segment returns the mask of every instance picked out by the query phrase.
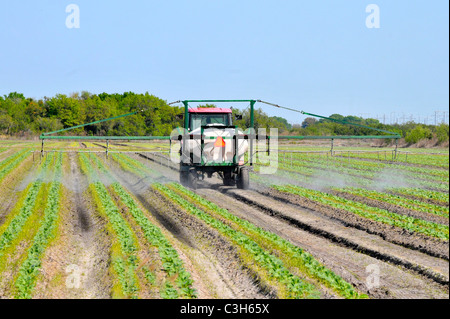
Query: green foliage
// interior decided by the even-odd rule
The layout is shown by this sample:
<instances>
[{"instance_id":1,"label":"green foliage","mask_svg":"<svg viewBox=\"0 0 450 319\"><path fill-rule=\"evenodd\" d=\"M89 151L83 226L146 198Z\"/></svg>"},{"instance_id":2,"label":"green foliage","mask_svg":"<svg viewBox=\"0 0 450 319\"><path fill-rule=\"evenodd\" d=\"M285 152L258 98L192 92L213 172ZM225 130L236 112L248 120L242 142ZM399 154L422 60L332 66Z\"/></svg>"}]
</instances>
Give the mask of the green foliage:
<instances>
[{"instance_id":1,"label":"green foliage","mask_svg":"<svg viewBox=\"0 0 450 319\"><path fill-rule=\"evenodd\" d=\"M341 191L358 196L388 203L394 205L403 207L412 210L433 214L444 217L449 217L449 208L427 203L417 200L409 199L396 195L389 194L385 193L358 188L350 188L340 189L338 190Z\"/></svg>"},{"instance_id":2,"label":"green foliage","mask_svg":"<svg viewBox=\"0 0 450 319\"><path fill-rule=\"evenodd\" d=\"M14 154L5 159L1 162L0 163L0 182L2 181L5 176L16 168L24 159L30 155L29 150L25 149Z\"/></svg>"},{"instance_id":3,"label":"green foliage","mask_svg":"<svg viewBox=\"0 0 450 319\"><path fill-rule=\"evenodd\" d=\"M191 214L197 217L203 221L208 225L216 229L231 240L248 254L251 256L255 263L265 271L270 279L283 285L287 291L286 298L318 298L320 294L316 287L294 275L288 270L280 259L265 250L248 236L234 229L203 211L199 209L194 205L180 196L172 190L160 184L154 184L153 187L169 198L178 205Z\"/></svg>"},{"instance_id":4,"label":"green foliage","mask_svg":"<svg viewBox=\"0 0 450 319\"><path fill-rule=\"evenodd\" d=\"M298 186L289 185L283 186L278 186L274 185L273 188L283 192L285 192L307 198L325 205L351 213L358 215L362 217L389 225L398 227L413 232L421 233L421 234L446 240L449 240L449 227L447 226L419 219L390 212L386 210L349 200L323 192L316 191Z\"/></svg>"},{"instance_id":5,"label":"green foliage","mask_svg":"<svg viewBox=\"0 0 450 319\"><path fill-rule=\"evenodd\" d=\"M350 284L318 262L313 256L286 240L273 233L267 231L251 223L232 214L228 211L207 200L178 184L173 184L170 186L208 210L219 215L229 221L233 222L250 234L257 238L262 238L262 240L270 243L272 250L278 252L279 255L285 256L290 262L295 264L304 272L311 277L315 278L334 290L340 295L346 298L365 298L365 295L360 295Z\"/></svg>"},{"instance_id":6,"label":"green foliage","mask_svg":"<svg viewBox=\"0 0 450 319\"><path fill-rule=\"evenodd\" d=\"M118 241L120 246L117 254L113 248L112 265L120 283L122 291L125 295L131 298L137 298L138 286L135 271L138 259L137 254L138 246L134 234L129 225L114 202L104 184L98 180L98 176L97 172L92 166L86 154L80 152L80 166L83 172L88 176L91 183L90 188L96 204L99 210L105 214Z\"/></svg>"},{"instance_id":7,"label":"green foliage","mask_svg":"<svg viewBox=\"0 0 450 319\"><path fill-rule=\"evenodd\" d=\"M433 136L432 132L429 128L425 127L422 125L418 125L405 135L405 140L407 143L414 144L418 142L423 139L431 139Z\"/></svg>"},{"instance_id":8,"label":"green foliage","mask_svg":"<svg viewBox=\"0 0 450 319\"><path fill-rule=\"evenodd\" d=\"M197 295L195 289L192 288L193 281L190 275L184 268L183 263L177 252L158 227L152 224L139 207L133 198L114 178L110 172L95 155L93 159L100 171L114 181L111 186L119 197L123 204L126 206L136 222L141 228L145 237L151 245L157 247L159 255L161 259L163 268L168 277L177 276L177 286L180 290L180 296L188 298L196 298ZM114 158L126 169L132 169L133 171L138 167L132 159L125 155L118 154ZM171 289L163 295L169 298L175 294L170 293ZM177 291L175 299L179 294Z\"/></svg>"},{"instance_id":9,"label":"green foliage","mask_svg":"<svg viewBox=\"0 0 450 319\"><path fill-rule=\"evenodd\" d=\"M443 143L449 141L449 125L445 124L441 124L437 127L436 131L436 135L439 143Z\"/></svg>"},{"instance_id":10,"label":"green foliage","mask_svg":"<svg viewBox=\"0 0 450 319\"><path fill-rule=\"evenodd\" d=\"M185 110L178 106L170 106L163 100L149 93L139 94L129 92L111 94L103 93L97 95L83 91L69 96L59 94L50 98L46 97L42 100L27 98L21 93L13 92L0 98L0 133L10 135L37 134L56 130L128 113L139 110L145 110L140 113L132 116L88 126L70 132L66 134L92 135L147 136L168 136L174 128L183 126L183 120L176 117ZM254 128L278 128L280 134L312 136L311 135L327 136L342 135L379 135L383 133L364 128L341 124L323 119L317 120L310 117L305 119L302 124L290 125L286 119L276 116L269 116L260 108L256 108L254 112ZM374 119L364 119L360 117L331 114L330 118L361 124L397 133L404 137L408 135L408 141L416 141L421 138L430 138L436 135L440 144L448 140L449 132L448 125L444 124L439 126L423 125L410 122L400 125L385 125ZM234 124L245 130L250 126L250 111L248 107L243 111L233 108L233 114L239 114L243 116L242 120L234 121ZM213 104L206 104L201 107L218 107Z\"/></svg>"},{"instance_id":11,"label":"green foliage","mask_svg":"<svg viewBox=\"0 0 450 319\"><path fill-rule=\"evenodd\" d=\"M286 119L280 117L274 116L270 117L264 112L259 108L254 108L254 127L257 132L259 128L266 128L267 130L271 128L278 128L280 133L291 129L291 125L287 121ZM243 129L246 129L250 127L250 111L251 110L247 109L242 112L236 109L233 109L233 114L242 114L242 120L234 121L234 124Z\"/></svg>"},{"instance_id":12,"label":"green foliage","mask_svg":"<svg viewBox=\"0 0 450 319\"><path fill-rule=\"evenodd\" d=\"M30 133L38 134L56 130L128 113L139 110L145 111L136 115L85 127L72 131L67 134L94 135L155 135L160 136L169 135L174 128L182 125L182 121L176 118L176 114L181 113L181 108L176 106L169 106L165 101L147 93L143 94L136 94L128 91L122 94L110 94L104 93L97 95L84 91L80 94L76 93L69 96L62 94L40 100L26 99L22 94L14 92L4 96L0 100L0 133L11 135Z\"/></svg>"},{"instance_id":13,"label":"green foliage","mask_svg":"<svg viewBox=\"0 0 450 319\"><path fill-rule=\"evenodd\" d=\"M57 158L55 167L54 180L51 185L47 200L47 205L44 214L43 220L30 248L29 247L27 258L19 269L19 274L15 284L17 289L16 298L23 299L32 297L32 293L41 265L41 259L44 252L54 234L60 203L60 190L61 184L60 182L62 170L62 154L60 153Z\"/></svg>"},{"instance_id":14,"label":"green foliage","mask_svg":"<svg viewBox=\"0 0 450 319\"><path fill-rule=\"evenodd\" d=\"M33 182L28 190L27 194L18 214L15 216L7 226L3 233L0 234L0 258L4 251L19 234L26 222L33 212L37 198L37 196L41 188L43 183L43 179L49 166L52 161L52 155L48 155L42 166L39 169L39 174L37 179Z\"/></svg>"}]
</instances>

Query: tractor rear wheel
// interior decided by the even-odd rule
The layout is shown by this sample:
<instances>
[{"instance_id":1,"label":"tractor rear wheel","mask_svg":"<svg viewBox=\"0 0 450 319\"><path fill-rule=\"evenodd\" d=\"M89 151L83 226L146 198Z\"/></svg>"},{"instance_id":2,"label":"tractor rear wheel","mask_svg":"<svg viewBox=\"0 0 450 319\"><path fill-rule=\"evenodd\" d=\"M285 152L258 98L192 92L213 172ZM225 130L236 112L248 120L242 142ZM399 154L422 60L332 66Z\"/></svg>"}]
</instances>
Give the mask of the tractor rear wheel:
<instances>
[{"instance_id":1,"label":"tractor rear wheel","mask_svg":"<svg viewBox=\"0 0 450 319\"><path fill-rule=\"evenodd\" d=\"M196 170L194 169L190 169L188 172L188 187L189 187L194 190L198 189L197 188L198 175Z\"/></svg>"},{"instance_id":2,"label":"tractor rear wheel","mask_svg":"<svg viewBox=\"0 0 450 319\"><path fill-rule=\"evenodd\" d=\"M229 171L223 173L223 182L225 186L233 186L234 184L233 173Z\"/></svg>"},{"instance_id":3,"label":"tractor rear wheel","mask_svg":"<svg viewBox=\"0 0 450 319\"><path fill-rule=\"evenodd\" d=\"M181 185L185 186L186 187L190 186L188 185L189 181L188 179L189 173L189 171L180 171L180 181Z\"/></svg>"},{"instance_id":4,"label":"tractor rear wheel","mask_svg":"<svg viewBox=\"0 0 450 319\"><path fill-rule=\"evenodd\" d=\"M248 189L249 187L249 171L247 167L242 167L239 172L237 182L237 188L242 189Z\"/></svg>"}]
</instances>

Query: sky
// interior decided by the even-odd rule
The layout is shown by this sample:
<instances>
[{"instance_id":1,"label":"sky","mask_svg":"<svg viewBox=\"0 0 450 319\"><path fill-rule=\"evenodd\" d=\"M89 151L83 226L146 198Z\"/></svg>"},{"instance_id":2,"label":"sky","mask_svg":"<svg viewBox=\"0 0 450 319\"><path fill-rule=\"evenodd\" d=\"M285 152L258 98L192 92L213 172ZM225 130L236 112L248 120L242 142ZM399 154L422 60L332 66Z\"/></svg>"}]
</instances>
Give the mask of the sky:
<instances>
[{"instance_id":1,"label":"sky","mask_svg":"<svg viewBox=\"0 0 450 319\"><path fill-rule=\"evenodd\" d=\"M148 92L170 102L188 99L260 99L291 108L327 116L335 113L368 117L383 117L387 121L395 117L422 116L448 116L449 94L449 2L444 0L421 1L341 0L302 1L298 0L170 0L162 1L68 0L32 0L10 1L0 0L0 96L15 91L37 99L83 91L94 93ZM257 103L267 114L285 117L291 123L300 123L306 116ZM375 3L379 9L379 28L367 28L376 12L365 9ZM74 21L73 11L65 12L70 3L79 7L79 28L68 28ZM249 106L236 104L236 109Z\"/></svg>"}]
</instances>

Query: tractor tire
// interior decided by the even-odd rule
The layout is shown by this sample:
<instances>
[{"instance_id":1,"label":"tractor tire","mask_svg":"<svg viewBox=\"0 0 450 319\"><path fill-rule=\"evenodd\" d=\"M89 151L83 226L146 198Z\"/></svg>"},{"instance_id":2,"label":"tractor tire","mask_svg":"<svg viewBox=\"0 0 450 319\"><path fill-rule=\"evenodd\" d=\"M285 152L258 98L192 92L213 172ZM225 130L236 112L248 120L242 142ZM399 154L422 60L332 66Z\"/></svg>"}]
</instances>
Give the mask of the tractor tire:
<instances>
[{"instance_id":1,"label":"tractor tire","mask_svg":"<svg viewBox=\"0 0 450 319\"><path fill-rule=\"evenodd\" d=\"M188 184L187 186L192 189L195 190L197 189L197 185L198 177L197 171L194 169L190 169L187 176L188 178Z\"/></svg>"},{"instance_id":2,"label":"tractor tire","mask_svg":"<svg viewBox=\"0 0 450 319\"><path fill-rule=\"evenodd\" d=\"M230 172L224 172L223 177L223 184L226 186L233 186L234 184L233 174Z\"/></svg>"},{"instance_id":3,"label":"tractor tire","mask_svg":"<svg viewBox=\"0 0 450 319\"><path fill-rule=\"evenodd\" d=\"M189 175L189 171L180 171L180 184L186 187L190 186L189 185L189 181L188 179Z\"/></svg>"},{"instance_id":4,"label":"tractor tire","mask_svg":"<svg viewBox=\"0 0 450 319\"><path fill-rule=\"evenodd\" d=\"M237 188L240 189L245 189L243 190L249 189L249 171L247 167L242 167L244 168L241 168L238 175L237 184Z\"/></svg>"}]
</instances>

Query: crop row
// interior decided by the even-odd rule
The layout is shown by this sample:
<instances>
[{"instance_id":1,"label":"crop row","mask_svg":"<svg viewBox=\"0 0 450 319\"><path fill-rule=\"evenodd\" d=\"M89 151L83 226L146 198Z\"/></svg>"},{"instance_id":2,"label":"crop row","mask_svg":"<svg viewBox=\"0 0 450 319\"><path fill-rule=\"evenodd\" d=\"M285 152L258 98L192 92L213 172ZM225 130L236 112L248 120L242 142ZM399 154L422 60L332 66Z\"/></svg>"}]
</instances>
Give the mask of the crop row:
<instances>
[{"instance_id":1,"label":"crop row","mask_svg":"<svg viewBox=\"0 0 450 319\"><path fill-rule=\"evenodd\" d=\"M336 190L365 198L373 199L417 211L433 214L440 216L447 217L449 216L449 208L427 203L417 200L408 199L400 196L386 193L382 193L375 191L365 189L357 188L346 188L342 189L336 189Z\"/></svg>"},{"instance_id":2,"label":"crop row","mask_svg":"<svg viewBox=\"0 0 450 319\"><path fill-rule=\"evenodd\" d=\"M135 271L138 265L138 259L136 253L138 249L135 237L129 225L120 213L118 208L109 194L106 188L102 182L98 181L98 176L87 157L84 153L80 153L80 165L82 170L89 178L91 182L89 188L93 196L94 201L99 211L103 213L107 218L112 231L116 236L118 240L119 246L113 244L111 254L113 270L119 280L120 286L118 295L123 294L128 297L133 298L137 298L137 294L139 289L138 282Z\"/></svg>"},{"instance_id":3,"label":"crop row","mask_svg":"<svg viewBox=\"0 0 450 319\"><path fill-rule=\"evenodd\" d=\"M329 159L325 159L321 156L314 155L307 157L302 154L292 154L292 161L281 156L279 158L280 168L294 168L303 172L308 171L312 173L316 170L327 170L329 171L372 179L376 178L379 174L385 170L396 170L409 179L413 180L422 180L437 183L446 183L448 188L449 177L444 170L431 170L422 168L418 170L414 167L396 165L376 164L370 163L370 165L352 160L351 162L333 157Z\"/></svg>"},{"instance_id":4,"label":"crop row","mask_svg":"<svg viewBox=\"0 0 450 319\"><path fill-rule=\"evenodd\" d=\"M176 277L175 282L179 291L173 287L171 283L167 280L160 290L161 297L166 298L176 298L180 297L187 298L196 298L196 292L192 287L193 282L189 273L184 268L183 263L176 251L158 227L152 224L139 207L133 198L115 179L110 172L95 155L93 160L99 170L113 182L111 186L114 191L119 197L121 201L128 209L132 216L143 232L144 236L150 244L158 249L158 253L161 259L163 269L166 273L167 278L171 278ZM130 169L137 166L132 165L134 160L126 156L120 155L115 159Z\"/></svg>"},{"instance_id":5,"label":"crop row","mask_svg":"<svg viewBox=\"0 0 450 319\"><path fill-rule=\"evenodd\" d=\"M449 206L449 194L435 191L426 190L418 188L392 188L388 190L394 194L399 194L409 196L413 196L420 199L425 200L431 200L436 202L441 206Z\"/></svg>"},{"instance_id":6,"label":"crop row","mask_svg":"<svg viewBox=\"0 0 450 319\"><path fill-rule=\"evenodd\" d=\"M181 292L181 297L192 298L196 298L196 293L192 286L193 282L189 273L184 268L183 263L177 252L158 227L151 223L128 192L121 186L104 166L98 157L94 157L94 161L99 169L113 181L112 187L122 202L126 206L136 222L142 230L145 237L151 245L157 248L160 257L162 261L163 269L166 273L168 277L177 276L176 283ZM135 172L138 161L134 162L131 158L121 155L116 157L116 160L120 162L123 166ZM173 297L178 298L178 293L174 290Z\"/></svg>"},{"instance_id":7,"label":"crop row","mask_svg":"<svg viewBox=\"0 0 450 319\"><path fill-rule=\"evenodd\" d=\"M446 240L449 240L449 230L448 226L435 223L408 216L401 215L382 209L353 201L323 192L313 190L291 185L279 186L274 185L273 188L279 191L294 194L325 205L351 213L355 214L368 219L405 229L409 231L416 232L426 235Z\"/></svg>"},{"instance_id":8,"label":"crop row","mask_svg":"<svg viewBox=\"0 0 450 319\"><path fill-rule=\"evenodd\" d=\"M282 290L286 297L293 298L316 298L320 296L320 292L311 283L302 280L298 277L292 274L285 266L282 260L265 250L248 236L241 232L230 227L226 224L215 218L203 210L200 209L190 201L183 198L177 191L183 190L187 191L182 186L175 184L171 187L167 187L157 183L153 185L154 189L186 211L197 217L204 222L217 230L227 237L238 246L244 256L251 259L248 264L256 264L256 268L263 274L260 276L275 285L281 284ZM136 171L139 166L140 177L152 171L137 161L133 161L134 167L133 171Z\"/></svg>"},{"instance_id":9,"label":"crop row","mask_svg":"<svg viewBox=\"0 0 450 319\"><path fill-rule=\"evenodd\" d=\"M257 267L261 275L260 277L264 278L274 286L281 285L280 292L284 298L320 298L320 293L314 285L301 279L290 272L279 258L265 250L248 236L234 229L200 209L190 202L186 200L172 190L161 184L153 184L154 189L158 191L167 198L192 215L197 217L208 225L217 230L223 235L231 240L243 253L251 257L252 261L248 265L250 268L252 262Z\"/></svg>"},{"instance_id":10,"label":"crop row","mask_svg":"<svg viewBox=\"0 0 450 319\"><path fill-rule=\"evenodd\" d=\"M262 245L273 254L277 255L286 264L299 269L302 273L332 289L340 295L346 298L359 298L365 296L359 294L351 285L320 263L311 255L297 246L275 234L267 231L251 223L232 214L227 210L218 206L212 202L207 200L182 186L175 183L168 186L192 202L193 202L199 207L218 219L223 219L225 223L237 230L241 231L248 236Z\"/></svg>"},{"instance_id":11,"label":"crop row","mask_svg":"<svg viewBox=\"0 0 450 319\"><path fill-rule=\"evenodd\" d=\"M137 161L137 160L123 154L117 153L113 153L111 157L114 160L118 163L120 167L126 171L129 171L139 176L142 176L142 169L144 166L141 162ZM145 167L145 171L147 172L146 176L151 176L149 177L155 178L159 177L159 173L154 171L147 167Z\"/></svg>"},{"instance_id":12,"label":"crop row","mask_svg":"<svg viewBox=\"0 0 450 319\"><path fill-rule=\"evenodd\" d=\"M40 167L39 167L37 179L29 186L24 200L17 205L21 205L20 209L17 214L11 214L0 230L0 259L2 256L4 251L19 234L30 216L32 215L37 196L43 184L43 179L52 160L52 155L48 155L46 159Z\"/></svg>"},{"instance_id":13,"label":"crop row","mask_svg":"<svg viewBox=\"0 0 450 319\"><path fill-rule=\"evenodd\" d=\"M300 181L303 184L316 184L319 177L321 184L326 184L328 180L332 184L336 184L336 173L340 184L354 185L361 187L370 188L374 185L381 184L378 179L379 175L371 172L367 172L362 174L355 170L351 172L347 169L342 170L338 168L330 170L325 167L321 169L308 167L296 163L292 167L286 163L280 162L277 170L276 175L281 177ZM406 182L416 188L425 188L429 190L439 191L443 192L448 191L448 183L425 180L408 176L406 177ZM386 184L386 188L391 182L387 181L382 183ZM390 179L395 180L395 176L390 177L388 175L388 180ZM256 171L258 171L260 165L255 165Z\"/></svg>"},{"instance_id":14,"label":"crop row","mask_svg":"<svg viewBox=\"0 0 450 319\"><path fill-rule=\"evenodd\" d=\"M395 162L408 163L420 165L433 166L441 168L449 168L449 157L444 155L432 155L428 154L408 153L408 154L399 152L396 157ZM393 159L389 155L386 160L382 156L380 159L378 154L373 152L369 153L351 153L342 152L340 156L365 159L374 159L382 161L390 161Z\"/></svg>"},{"instance_id":15,"label":"crop row","mask_svg":"<svg viewBox=\"0 0 450 319\"><path fill-rule=\"evenodd\" d=\"M41 259L43 254L51 239L54 237L57 225L58 214L60 206L61 188L62 161L63 157L61 152L57 157L54 169L54 175L47 198L47 204L44 212L44 216L43 220L28 252L27 258L22 264L19 270L19 274L16 280L15 285L17 289L16 298L32 298L31 294L36 282L36 279L39 273L41 265Z\"/></svg>"},{"instance_id":16,"label":"crop row","mask_svg":"<svg viewBox=\"0 0 450 319\"><path fill-rule=\"evenodd\" d=\"M6 175L13 170L28 156L29 156L29 151L27 150L22 150L12 155L0 163L0 183Z\"/></svg>"}]
</instances>

